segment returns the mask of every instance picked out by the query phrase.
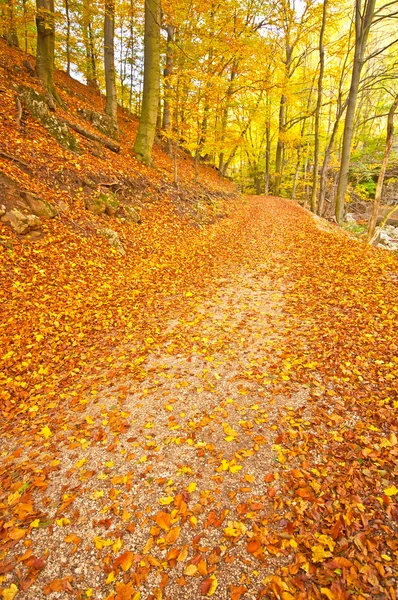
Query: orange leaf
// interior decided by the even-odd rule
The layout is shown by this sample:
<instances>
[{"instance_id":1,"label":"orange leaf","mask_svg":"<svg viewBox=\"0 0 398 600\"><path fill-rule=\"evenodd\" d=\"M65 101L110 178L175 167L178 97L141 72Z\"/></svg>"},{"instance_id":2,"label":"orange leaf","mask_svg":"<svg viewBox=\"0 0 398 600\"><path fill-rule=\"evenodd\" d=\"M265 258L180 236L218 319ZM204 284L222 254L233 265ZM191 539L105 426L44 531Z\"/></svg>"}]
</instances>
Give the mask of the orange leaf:
<instances>
[{"instance_id":1,"label":"orange leaf","mask_svg":"<svg viewBox=\"0 0 398 600\"><path fill-rule=\"evenodd\" d=\"M231 593L231 600L240 600L241 596L247 592L247 588L244 586L238 586L238 587L231 585L230 591Z\"/></svg>"},{"instance_id":2,"label":"orange leaf","mask_svg":"<svg viewBox=\"0 0 398 600\"><path fill-rule=\"evenodd\" d=\"M261 544L259 540L253 540L247 543L247 551L252 554L253 554L258 551L261 547Z\"/></svg>"},{"instance_id":3,"label":"orange leaf","mask_svg":"<svg viewBox=\"0 0 398 600\"><path fill-rule=\"evenodd\" d=\"M180 534L181 528L178 526L169 531L166 535L165 538L165 542L167 545L171 545L175 543L175 542L178 538Z\"/></svg>"},{"instance_id":4,"label":"orange leaf","mask_svg":"<svg viewBox=\"0 0 398 600\"><path fill-rule=\"evenodd\" d=\"M167 513L163 511L159 511L156 516L155 519L158 526L165 531L169 531L170 527L170 514Z\"/></svg>"}]
</instances>

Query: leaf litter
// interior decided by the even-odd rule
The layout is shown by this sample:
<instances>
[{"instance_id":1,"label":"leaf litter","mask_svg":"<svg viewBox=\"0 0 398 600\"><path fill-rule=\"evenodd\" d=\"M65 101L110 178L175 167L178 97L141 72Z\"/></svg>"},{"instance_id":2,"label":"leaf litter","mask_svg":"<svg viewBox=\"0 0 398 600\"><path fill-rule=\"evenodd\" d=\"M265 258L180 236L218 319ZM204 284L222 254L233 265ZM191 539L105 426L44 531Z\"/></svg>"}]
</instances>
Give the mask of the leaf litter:
<instances>
[{"instance_id":1,"label":"leaf litter","mask_svg":"<svg viewBox=\"0 0 398 600\"><path fill-rule=\"evenodd\" d=\"M397 579L397 410L396 258L358 244L337 231L319 231L309 215L289 201L253 196L229 218L202 231L179 227L166 207L151 214L139 234L142 247L134 259L105 260L100 248L91 248L94 258L83 257L84 240L75 239L76 257L70 257L71 233L61 229L52 234L60 252L53 263L45 238L32 248L24 244L17 264L5 263L2 395L1 538L0 575L4 599L85 598L116 600L158 600L209 597L230 599L396 599Z\"/></svg>"}]
</instances>

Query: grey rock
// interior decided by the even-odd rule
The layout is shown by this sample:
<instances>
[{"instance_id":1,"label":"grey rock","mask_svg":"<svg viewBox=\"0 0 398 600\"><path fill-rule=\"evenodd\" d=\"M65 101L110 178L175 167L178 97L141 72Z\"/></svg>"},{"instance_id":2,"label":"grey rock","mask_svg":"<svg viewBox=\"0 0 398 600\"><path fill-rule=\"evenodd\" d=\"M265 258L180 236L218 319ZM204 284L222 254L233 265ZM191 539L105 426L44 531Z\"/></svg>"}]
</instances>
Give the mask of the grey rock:
<instances>
[{"instance_id":1,"label":"grey rock","mask_svg":"<svg viewBox=\"0 0 398 600\"><path fill-rule=\"evenodd\" d=\"M117 232L109 228L104 228L100 230L99 229L98 233L105 238L106 238L110 246L116 250L122 255L125 255L125 251Z\"/></svg>"},{"instance_id":2,"label":"grey rock","mask_svg":"<svg viewBox=\"0 0 398 600\"><path fill-rule=\"evenodd\" d=\"M140 216L138 212L134 207L128 206L124 206L123 208L125 217L128 221L136 223L141 223L141 221Z\"/></svg>"}]
</instances>

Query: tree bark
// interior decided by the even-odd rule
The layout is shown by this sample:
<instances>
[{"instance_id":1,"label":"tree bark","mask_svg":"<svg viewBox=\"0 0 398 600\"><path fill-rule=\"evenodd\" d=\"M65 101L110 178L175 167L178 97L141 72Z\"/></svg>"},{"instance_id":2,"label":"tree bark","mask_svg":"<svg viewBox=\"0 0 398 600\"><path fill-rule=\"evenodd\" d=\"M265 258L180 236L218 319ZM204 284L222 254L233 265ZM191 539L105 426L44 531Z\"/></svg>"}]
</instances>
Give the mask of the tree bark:
<instances>
[{"instance_id":1,"label":"tree bark","mask_svg":"<svg viewBox=\"0 0 398 600\"><path fill-rule=\"evenodd\" d=\"M318 173L319 165L320 143L320 116L323 91L323 81L325 62L324 39L324 35L326 23L327 9L328 0L324 0L323 4L322 21L319 39L319 52L320 66L317 90L317 102L315 111L314 140L314 157L313 178L311 198L311 208L312 212L316 213L317 197L317 190L319 174Z\"/></svg>"},{"instance_id":2,"label":"tree bark","mask_svg":"<svg viewBox=\"0 0 398 600\"><path fill-rule=\"evenodd\" d=\"M139 127L133 150L143 162L150 165L151 159L152 151L156 130L156 123L159 99L160 81L160 0L145 0L145 25L144 48L144 80L142 109Z\"/></svg>"},{"instance_id":3,"label":"tree bark","mask_svg":"<svg viewBox=\"0 0 398 600\"><path fill-rule=\"evenodd\" d=\"M8 12L8 22L7 29L5 37L8 43L13 46L19 47L19 42L16 25L15 21L14 6L14 0L8 0L7 4L7 8L6 12Z\"/></svg>"},{"instance_id":4,"label":"tree bark","mask_svg":"<svg viewBox=\"0 0 398 600\"><path fill-rule=\"evenodd\" d=\"M166 138L166 151L170 157L172 154L171 125L171 109L170 105L171 95L171 90L170 77L173 71L173 61L174 63L173 54L174 28L173 24L166 27L167 35L166 58L166 62L163 74L164 74L164 99L163 116L162 129L164 130Z\"/></svg>"},{"instance_id":5,"label":"tree bark","mask_svg":"<svg viewBox=\"0 0 398 600\"><path fill-rule=\"evenodd\" d=\"M390 108L388 115L387 124L386 145L381 167L376 187L375 197L373 205L372 214L369 222L368 233L368 242L371 242L375 234L377 218L379 210L384 179L393 143L394 131L394 115L398 107L398 94Z\"/></svg>"},{"instance_id":6,"label":"tree bark","mask_svg":"<svg viewBox=\"0 0 398 600\"><path fill-rule=\"evenodd\" d=\"M344 128L341 159L336 197L336 201L335 214L337 222L341 225L343 221L345 196L348 182L348 178L355 112L359 85L362 68L365 60L365 53L367 40L370 28L374 17L375 7L375 0L364 0L364 8L363 15L361 11L362 5L362 0L356 0L355 5L355 34L356 32L354 57L348 101Z\"/></svg>"},{"instance_id":7,"label":"tree bark","mask_svg":"<svg viewBox=\"0 0 398 600\"><path fill-rule=\"evenodd\" d=\"M59 98L55 88L54 79L54 61L55 33L54 0L36 0L36 5L37 9L36 14L37 39L36 62L36 72L43 85L52 97L59 103Z\"/></svg>"},{"instance_id":8,"label":"tree bark","mask_svg":"<svg viewBox=\"0 0 398 600\"><path fill-rule=\"evenodd\" d=\"M65 0L66 25L66 51L67 67L66 71L69 76L70 74L71 61L70 44L70 38L71 24L69 8L69 0Z\"/></svg>"},{"instance_id":9,"label":"tree bark","mask_svg":"<svg viewBox=\"0 0 398 600\"><path fill-rule=\"evenodd\" d=\"M104 36L104 64L105 72L106 94L106 105L105 112L111 119L113 124L117 129L117 104L116 81L114 58L114 0L105 0Z\"/></svg>"}]
</instances>

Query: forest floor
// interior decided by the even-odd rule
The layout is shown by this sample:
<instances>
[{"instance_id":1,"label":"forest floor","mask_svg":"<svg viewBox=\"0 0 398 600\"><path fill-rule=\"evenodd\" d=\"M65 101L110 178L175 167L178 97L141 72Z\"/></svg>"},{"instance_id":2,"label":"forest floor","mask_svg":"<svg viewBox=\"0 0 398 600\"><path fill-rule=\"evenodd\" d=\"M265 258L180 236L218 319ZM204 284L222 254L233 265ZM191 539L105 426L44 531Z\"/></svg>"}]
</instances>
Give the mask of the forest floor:
<instances>
[{"instance_id":1,"label":"forest floor","mask_svg":"<svg viewBox=\"0 0 398 600\"><path fill-rule=\"evenodd\" d=\"M150 211L136 233L135 250L124 257L108 256L101 245L59 226L33 245L21 241L17 253L4 265L6 298L2 334L3 391L1 432L0 579L5 599L181 600L212 596L219 599L383 599L396 600L398 580L397 438L396 433L398 356L397 333L397 258L353 239L287 200L247 196L230 216L202 229L179 225L165 206Z\"/></svg>"}]
</instances>

